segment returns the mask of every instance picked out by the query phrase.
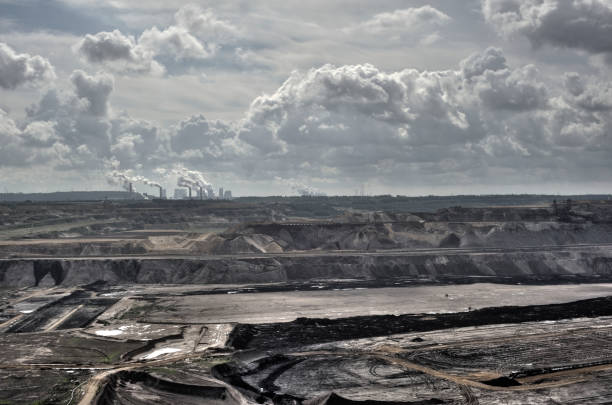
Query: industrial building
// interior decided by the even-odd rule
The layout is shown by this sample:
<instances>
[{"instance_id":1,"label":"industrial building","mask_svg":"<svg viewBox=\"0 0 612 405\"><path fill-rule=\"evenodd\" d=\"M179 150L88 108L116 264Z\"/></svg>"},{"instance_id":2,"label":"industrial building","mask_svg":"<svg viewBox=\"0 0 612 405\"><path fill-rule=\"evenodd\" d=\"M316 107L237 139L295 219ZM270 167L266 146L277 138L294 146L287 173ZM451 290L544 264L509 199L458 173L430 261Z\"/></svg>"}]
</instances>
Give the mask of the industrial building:
<instances>
[{"instance_id":1,"label":"industrial building","mask_svg":"<svg viewBox=\"0 0 612 405\"><path fill-rule=\"evenodd\" d=\"M189 196L188 195L187 189L181 188L175 188L174 191L174 199L185 199Z\"/></svg>"}]
</instances>

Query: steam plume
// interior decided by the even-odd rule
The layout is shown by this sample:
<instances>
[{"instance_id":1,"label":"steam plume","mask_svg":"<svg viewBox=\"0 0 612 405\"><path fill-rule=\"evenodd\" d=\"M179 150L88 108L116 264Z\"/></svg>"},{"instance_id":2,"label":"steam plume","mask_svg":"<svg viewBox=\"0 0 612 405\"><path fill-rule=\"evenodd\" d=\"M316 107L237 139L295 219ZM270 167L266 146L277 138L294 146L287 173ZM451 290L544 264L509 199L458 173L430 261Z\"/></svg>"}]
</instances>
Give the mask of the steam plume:
<instances>
[{"instance_id":1,"label":"steam plume","mask_svg":"<svg viewBox=\"0 0 612 405\"><path fill-rule=\"evenodd\" d=\"M290 186L293 191L297 193L301 196L307 196L311 197L316 196L326 196L325 193L315 188L293 180L289 179L284 179L276 176L275 180L283 184Z\"/></svg>"},{"instance_id":2,"label":"steam plume","mask_svg":"<svg viewBox=\"0 0 612 405\"><path fill-rule=\"evenodd\" d=\"M187 169L183 167L179 167L175 169L172 172L178 176L177 182L177 186L182 187L186 187L190 188L194 190L198 190L201 188L208 198L214 197L214 191L212 185L204 178L203 174L197 171Z\"/></svg>"}]
</instances>

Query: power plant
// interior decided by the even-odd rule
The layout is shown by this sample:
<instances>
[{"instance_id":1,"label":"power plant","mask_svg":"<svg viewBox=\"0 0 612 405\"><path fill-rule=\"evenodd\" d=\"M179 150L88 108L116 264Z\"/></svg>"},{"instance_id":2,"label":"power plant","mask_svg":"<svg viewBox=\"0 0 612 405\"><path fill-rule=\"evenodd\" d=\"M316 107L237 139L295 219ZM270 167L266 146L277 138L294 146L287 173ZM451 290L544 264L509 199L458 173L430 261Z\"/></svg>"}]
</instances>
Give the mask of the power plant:
<instances>
[{"instance_id":1,"label":"power plant","mask_svg":"<svg viewBox=\"0 0 612 405\"><path fill-rule=\"evenodd\" d=\"M232 199L232 194L230 190L226 190L222 187L218 187L218 193L216 196L212 185L206 179L201 172L187 169L183 167L178 167L166 173L166 177L173 175L177 176L177 187L174 191L174 199L194 199L193 191L197 192L195 197L201 200L209 200L213 199L222 200L228 200ZM142 183L153 187L157 187L159 191L158 197L154 197L146 193L142 193L146 198L153 199L157 198L162 199L166 198L165 190L161 184L140 175L134 175L132 170L112 170L107 175L108 183L119 185L131 195L141 195L134 190L134 183Z\"/></svg>"},{"instance_id":2,"label":"power plant","mask_svg":"<svg viewBox=\"0 0 612 405\"><path fill-rule=\"evenodd\" d=\"M232 200L232 194L231 190L224 190L223 188L219 188L219 194L215 195L213 189L206 189L203 187L199 187L199 190L194 197L191 186L182 186L182 187L176 188L174 194L174 199L178 199L215 200ZM160 198L163 198L161 192L160 190Z\"/></svg>"}]
</instances>

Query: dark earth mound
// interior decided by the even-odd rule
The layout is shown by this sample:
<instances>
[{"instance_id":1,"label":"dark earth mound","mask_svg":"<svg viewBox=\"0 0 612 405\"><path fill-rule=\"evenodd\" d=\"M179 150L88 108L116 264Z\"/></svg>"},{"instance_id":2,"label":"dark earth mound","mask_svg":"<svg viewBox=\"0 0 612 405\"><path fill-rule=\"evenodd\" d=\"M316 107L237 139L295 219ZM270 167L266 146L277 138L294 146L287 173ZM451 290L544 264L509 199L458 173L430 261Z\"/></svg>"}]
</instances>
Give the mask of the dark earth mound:
<instances>
[{"instance_id":1,"label":"dark earth mound","mask_svg":"<svg viewBox=\"0 0 612 405\"><path fill-rule=\"evenodd\" d=\"M413 402L378 401L372 400L359 401L348 399L334 393L332 393L323 397L307 401L304 401L304 405L426 405L443 404L446 402L434 398L429 400Z\"/></svg>"},{"instance_id":2,"label":"dark earth mound","mask_svg":"<svg viewBox=\"0 0 612 405\"><path fill-rule=\"evenodd\" d=\"M485 325L513 323L550 321L574 318L608 316L612 315L612 297L604 297L561 304L522 306L492 307L466 312L443 314L435 314L363 316L335 319L299 318L292 322L263 324L238 324L229 336L228 344L238 349L281 347L294 347L343 340L364 338L396 334Z\"/></svg>"}]
</instances>

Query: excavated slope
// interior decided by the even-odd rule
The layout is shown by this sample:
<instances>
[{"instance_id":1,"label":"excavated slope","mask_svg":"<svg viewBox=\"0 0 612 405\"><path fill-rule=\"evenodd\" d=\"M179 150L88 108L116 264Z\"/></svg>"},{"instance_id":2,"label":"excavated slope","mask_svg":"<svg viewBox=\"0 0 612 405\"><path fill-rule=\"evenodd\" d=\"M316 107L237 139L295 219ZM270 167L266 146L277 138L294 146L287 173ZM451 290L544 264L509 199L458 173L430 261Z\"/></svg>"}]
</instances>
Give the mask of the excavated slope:
<instances>
[{"instance_id":1,"label":"excavated slope","mask_svg":"<svg viewBox=\"0 0 612 405\"><path fill-rule=\"evenodd\" d=\"M584 251L572 250L557 250L545 252L523 251L512 252L437 254L396 254L392 255L374 254L366 255L357 253L342 255L281 256L265 258L215 259L122 259L8 260L0 261L0 282L3 286L18 287L36 286L43 282L66 286L82 285L102 280L111 284L136 283L216 284L231 283L261 283L303 281L318 279L361 279L365 280L406 279L441 281L456 280L460 282L479 281L483 279L532 282L565 280L596 281L612 279L612 251L593 249Z\"/></svg>"},{"instance_id":2,"label":"excavated slope","mask_svg":"<svg viewBox=\"0 0 612 405\"><path fill-rule=\"evenodd\" d=\"M528 246L543 246L577 244L612 243L612 225L605 223L567 223L555 221L529 222L438 222L405 222L363 223L342 224L344 223L284 224L280 223L272 224L249 225L223 236L224 240L215 246L209 245L207 251L217 253L276 252L280 251L331 250L367 250L421 248L489 247L512 248Z\"/></svg>"}]
</instances>

